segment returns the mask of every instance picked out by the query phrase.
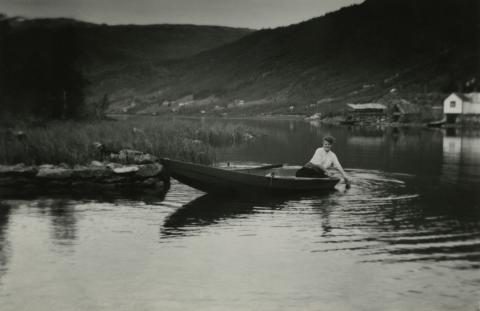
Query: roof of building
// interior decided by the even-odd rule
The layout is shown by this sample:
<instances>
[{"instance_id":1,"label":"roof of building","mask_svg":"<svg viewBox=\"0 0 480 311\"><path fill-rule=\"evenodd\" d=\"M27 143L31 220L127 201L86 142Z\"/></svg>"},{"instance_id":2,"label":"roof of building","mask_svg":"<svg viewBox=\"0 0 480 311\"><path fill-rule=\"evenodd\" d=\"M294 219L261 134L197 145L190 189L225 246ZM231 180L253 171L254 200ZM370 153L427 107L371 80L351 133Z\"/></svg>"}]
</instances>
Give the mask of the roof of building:
<instances>
[{"instance_id":1,"label":"roof of building","mask_svg":"<svg viewBox=\"0 0 480 311\"><path fill-rule=\"evenodd\" d=\"M477 103L480 104L480 94L479 92L465 93L461 93L455 92L454 94L456 95L464 101L473 103Z\"/></svg>"},{"instance_id":2,"label":"roof of building","mask_svg":"<svg viewBox=\"0 0 480 311\"><path fill-rule=\"evenodd\" d=\"M367 110L365 109L372 110L385 110L386 108L387 107L382 104L374 103L368 103L364 104L347 104L347 106L355 110Z\"/></svg>"}]
</instances>

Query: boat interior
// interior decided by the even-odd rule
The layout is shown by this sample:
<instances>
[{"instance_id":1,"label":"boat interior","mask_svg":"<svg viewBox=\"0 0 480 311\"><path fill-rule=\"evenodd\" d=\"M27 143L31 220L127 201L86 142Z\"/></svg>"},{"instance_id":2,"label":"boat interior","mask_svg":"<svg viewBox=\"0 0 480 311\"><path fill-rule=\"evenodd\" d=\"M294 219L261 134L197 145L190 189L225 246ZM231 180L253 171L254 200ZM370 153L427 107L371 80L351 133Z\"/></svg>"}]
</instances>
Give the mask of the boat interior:
<instances>
[{"instance_id":1,"label":"boat interior","mask_svg":"<svg viewBox=\"0 0 480 311\"><path fill-rule=\"evenodd\" d=\"M296 174L297 170L301 168L301 166L273 165L271 166L252 168L243 169L237 170L244 173L245 173L257 175L261 176L276 177L295 177L295 172Z\"/></svg>"}]
</instances>

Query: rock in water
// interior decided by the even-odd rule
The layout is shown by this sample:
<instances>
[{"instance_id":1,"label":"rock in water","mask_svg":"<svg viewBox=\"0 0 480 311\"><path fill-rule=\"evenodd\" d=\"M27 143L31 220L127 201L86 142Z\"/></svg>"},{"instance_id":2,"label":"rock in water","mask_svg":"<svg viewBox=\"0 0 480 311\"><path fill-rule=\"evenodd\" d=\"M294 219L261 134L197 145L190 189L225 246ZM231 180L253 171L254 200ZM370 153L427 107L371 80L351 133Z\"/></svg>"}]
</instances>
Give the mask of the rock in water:
<instances>
[{"instance_id":1,"label":"rock in water","mask_svg":"<svg viewBox=\"0 0 480 311\"><path fill-rule=\"evenodd\" d=\"M32 166L24 166L26 165L22 163L11 166L5 165L0 165L0 176L34 176L37 174L38 170L36 167Z\"/></svg>"},{"instance_id":2,"label":"rock in water","mask_svg":"<svg viewBox=\"0 0 480 311\"><path fill-rule=\"evenodd\" d=\"M160 164L156 163L157 164L150 164L140 165L139 169L136 173L136 175L141 177L144 178L154 177L159 175L162 171L164 167Z\"/></svg>"},{"instance_id":3,"label":"rock in water","mask_svg":"<svg viewBox=\"0 0 480 311\"><path fill-rule=\"evenodd\" d=\"M131 173L139 171L139 167L137 166L123 166L121 167L113 168L113 171L118 174L124 174Z\"/></svg>"},{"instance_id":4,"label":"rock in water","mask_svg":"<svg viewBox=\"0 0 480 311\"><path fill-rule=\"evenodd\" d=\"M43 165L41 166L40 166L39 170L36 176L38 178L55 179L59 180L60 179L67 179L71 177L72 175L73 170L49 165Z\"/></svg>"},{"instance_id":5,"label":"rock in water","mask_svg":"<svg viewBox=\"0 0 480 311\"><path fill-rule=\"evenodd\" d=\"M75 178L82 179L90 179L97 180L107 176L111 174L111 170L105 166L101 165L102 166L82 166L76 165L73 170L73 175L71 175Z\"/></svg>"},{"instance_id":6,"label":"rock in water","mask_svg":"<svg viewBox=\"0 0 480 311\"><path fill-rule=\"evenodd\" d=\"M92 166L104 167L103 166L105 165L101 162L97 161L93 161L89 164Z\"/></svg>"}]
</instances>

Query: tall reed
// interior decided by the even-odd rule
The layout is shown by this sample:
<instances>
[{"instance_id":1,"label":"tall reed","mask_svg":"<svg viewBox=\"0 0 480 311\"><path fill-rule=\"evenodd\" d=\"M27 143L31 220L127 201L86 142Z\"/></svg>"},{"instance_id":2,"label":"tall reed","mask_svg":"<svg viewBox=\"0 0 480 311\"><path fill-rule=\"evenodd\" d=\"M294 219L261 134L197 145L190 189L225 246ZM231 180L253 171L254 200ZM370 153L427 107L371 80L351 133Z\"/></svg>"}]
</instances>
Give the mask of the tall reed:
<instances>
[{"instance_id":1,"label":"tall reed","mask_svg":"<svg viewBox=\"0 0 480 311\"><path fill-rule=\"evenodd\" d=\"M247 128L237 125L223 125L219 124L209 125L183 120L177 120L154 118L139 118L120 121L70 122L57 122L48 124L42 127L35 127L23 129L25 135L17 136L6 130L0 131L0 164L7 164L21 163L30 164L36 164L49 163L53 164L66 163L71 165L88 163L93 160L101 160L103 154L94 146L93 142L100 142L105 146L104 153L113 152L123 149L135 149L161 157L167 157L201 163L210 163L215 161L215 148L228 145L240 144L246 140L250 135Z\"/></svg>"}]
</instances>

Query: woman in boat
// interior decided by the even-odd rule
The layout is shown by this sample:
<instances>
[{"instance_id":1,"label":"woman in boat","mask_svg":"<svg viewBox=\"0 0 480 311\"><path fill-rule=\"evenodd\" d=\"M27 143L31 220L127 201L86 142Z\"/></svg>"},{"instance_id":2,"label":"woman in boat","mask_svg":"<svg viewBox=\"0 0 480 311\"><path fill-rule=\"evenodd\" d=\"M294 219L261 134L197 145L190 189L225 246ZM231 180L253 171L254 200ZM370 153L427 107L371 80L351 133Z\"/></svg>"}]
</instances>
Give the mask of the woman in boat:
<instances>
[{"instance_id":1,"label":"woman in boat","mask_svg":"<svg viewBox=\"0 0 480 311\"><path fill-rule=\"evenodd\" d=\"M323 138L323 147L317 148L311 160L307 163L300 169L296 173L296 177L324 178L328 177L327 170L332 167L333 167L339 171L343 177L347 185L350 185L350 179L343 169L337 158L337 157L333 151L331 151L331 148L334 143L335 139L331 136L327 136Z\"/></svg>"}]
</instances>

